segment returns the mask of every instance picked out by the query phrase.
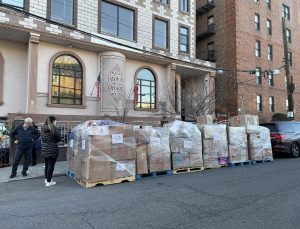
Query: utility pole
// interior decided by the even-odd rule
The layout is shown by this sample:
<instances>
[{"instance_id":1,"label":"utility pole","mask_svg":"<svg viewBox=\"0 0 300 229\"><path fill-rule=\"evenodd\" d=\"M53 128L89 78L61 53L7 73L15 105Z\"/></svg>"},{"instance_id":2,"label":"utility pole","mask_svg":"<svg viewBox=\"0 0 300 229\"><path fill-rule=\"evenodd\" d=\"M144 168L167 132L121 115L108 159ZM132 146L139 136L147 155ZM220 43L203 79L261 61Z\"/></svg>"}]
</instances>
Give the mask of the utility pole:
<instances>
[{"instance_id":1,"label":"utility pole","mask_svg":"<svg viewBox=\"0 0 300 229\"><path fill-rule=\"evenodd\" d=\"M288 112L293 112L289 114L293 114L292 117L294 120L294 111L293 96L294 86L293 82L293 78L294 77L290 76L290 65L288 57L288 44L286 34L286 28L285 19L286 18L282 17L282 32L283 38L284 54L285 68L287 83L287 88L288 106Z\"/></svg>"}]
</instances>

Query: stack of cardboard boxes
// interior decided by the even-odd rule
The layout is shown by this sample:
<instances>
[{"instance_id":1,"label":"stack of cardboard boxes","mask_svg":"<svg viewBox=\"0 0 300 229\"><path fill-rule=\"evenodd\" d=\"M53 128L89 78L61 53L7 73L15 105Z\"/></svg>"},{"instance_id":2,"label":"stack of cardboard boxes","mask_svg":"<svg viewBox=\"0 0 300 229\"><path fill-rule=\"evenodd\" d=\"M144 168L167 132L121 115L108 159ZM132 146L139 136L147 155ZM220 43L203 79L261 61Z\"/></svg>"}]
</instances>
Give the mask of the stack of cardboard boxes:
<instances>
[{"instance_id":1,"label":"stack of cardboard boxes","mask_svg":"<svg viewBox=\"0 0 300 229\"><path fill-rule=\"evenodd\" d=\"M270 132L268 128L260 126L252 125L248 125L247 128L248 137L249 151L249 156L250 160L273 160L272 148L271 143L270 136Z\"/></svg>"},{"instance_id":2,"label":"stack of cardboard boxes","mask_svg":"<svg viewBox=\"0 0 300 229\"><path fill-rule=\"evenodd\" d=\"M137 146L137 174L145 174L151 172L157 172L162 171L171 170L171 164L169 144L169 132L167 128L157 127L144 127L142 128L135 129L135 138Z\"/></svg>"},{"instance_id":3,"label":"stack of cardboard boxes","mask_svg":"<svg viewBox=\"0 0 300 229\"><path fill-rule=\"evenodd\" d=\"M202 149L202 144L201 133L197 126L191 123L184 122L180 121L176 121L167 125L166 125L170 132L170 147L172 154L172 168L174 169L199 167L203 166Z\"/></svg>"},{"instance_id":4,"label":"stack of cardboard boxes","mask_svg":"<svg viewBox=\"0 0 300 229\"><path fill-rule=\"evenodd\" d=\"M245 162L249 160L248 153L247 136L246 127L229 127L229 132L228 130L229 138L229 162L234 163L236 163Z\"/></svg>"},{"instance_id":5,"label":"stack of cardboard boxes","mask_svg":"<svg viewBox=\"0 0 300 229\"><path fill-rule=\"evenodd\" d=\"M127 125L105 125L101 126L93 125L83 125L74 130L73 137L69 144L72 150L68 150L74 154L68 153L68 161L70 172L73 169L75 177L81 180L93 182L98 181L111 180L131 176L135 176L136 167L136 147L133 129L133 126Z\"/></svg>"},{"instance_id":6,"label":"stack of cardboard boxes","mask_svg":"<svg viewBox=\"0 0 300 229\"><path fill-rule=\"evenodd\" d=\"M198 125L202 133L203 139L203 151L204 167L207 168L214 168L219 167L228 163L228 144L226 126L226 125L219 124L221 125L213 125L206 124L202 125Z\"/></svg>"}]
</instances>

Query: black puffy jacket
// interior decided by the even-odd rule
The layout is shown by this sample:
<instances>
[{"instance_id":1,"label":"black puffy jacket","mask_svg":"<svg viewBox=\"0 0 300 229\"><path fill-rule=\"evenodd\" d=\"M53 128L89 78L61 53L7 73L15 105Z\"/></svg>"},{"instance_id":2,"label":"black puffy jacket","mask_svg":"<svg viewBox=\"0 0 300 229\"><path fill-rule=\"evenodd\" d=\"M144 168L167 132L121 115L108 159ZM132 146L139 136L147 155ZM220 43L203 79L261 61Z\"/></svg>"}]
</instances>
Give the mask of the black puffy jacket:
<instances>
[{"instance_id":1,"label":"black puffy jacket","mask_svg":"<svg viewBox=\"0 0 300 229\"><path fill-rule=\"evenodd\" d=\"M61 135L59 130L55 127L54 128L54 133L50 132L51 131L47 132L42 131L41 133L42 147L42 151L41 155L46 158L57 158L58 156L58 145L57 143L61 141Z\"/></svg>"}]
</instances>

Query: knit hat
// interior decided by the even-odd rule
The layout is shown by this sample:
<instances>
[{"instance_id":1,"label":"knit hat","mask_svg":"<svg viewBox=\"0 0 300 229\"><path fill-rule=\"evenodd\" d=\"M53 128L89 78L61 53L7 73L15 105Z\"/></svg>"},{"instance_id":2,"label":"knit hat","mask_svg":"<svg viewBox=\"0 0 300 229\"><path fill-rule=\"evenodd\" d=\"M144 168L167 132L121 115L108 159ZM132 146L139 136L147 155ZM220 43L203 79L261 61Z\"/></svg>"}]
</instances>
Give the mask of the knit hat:
<instances>
[{"instance_id":1,"label":"knit hat","mask_svg":"<svg viewBox=\"0 0 300 229\"><path fill-rule=\"evenodd\" d=\"M25 119L24 122L27 123L32 123L34 121L29 117Z\"/></svg>"}]
</instances>

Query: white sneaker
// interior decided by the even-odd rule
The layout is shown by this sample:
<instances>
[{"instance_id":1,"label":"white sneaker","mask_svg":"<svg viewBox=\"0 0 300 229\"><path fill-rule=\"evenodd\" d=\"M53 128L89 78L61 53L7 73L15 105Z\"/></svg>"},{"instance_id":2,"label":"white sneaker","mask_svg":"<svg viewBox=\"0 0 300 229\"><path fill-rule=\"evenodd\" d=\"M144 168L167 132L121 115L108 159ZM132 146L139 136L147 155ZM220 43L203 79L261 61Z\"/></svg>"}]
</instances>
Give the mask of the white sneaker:
<instances>
[{"instance_id":1,"label":"white sneaker","mask_svg":"<svg viewBox=\"0 0 300 229\"><path fill-rule=\"evenodd\" d=\"M44 183L46 184L47 183L47 179L45 179Z\"/></svg>"},{"instance_id":2,"label":"white sneaker","mask_svg":"<svg viewBox=\"0 0 300 229\"><path fill-rule=\"evenodd\" d=\"M57 183L52 181L50 182L46 182L46 187L55 185Z\"/></svg>"}]
</instances>

